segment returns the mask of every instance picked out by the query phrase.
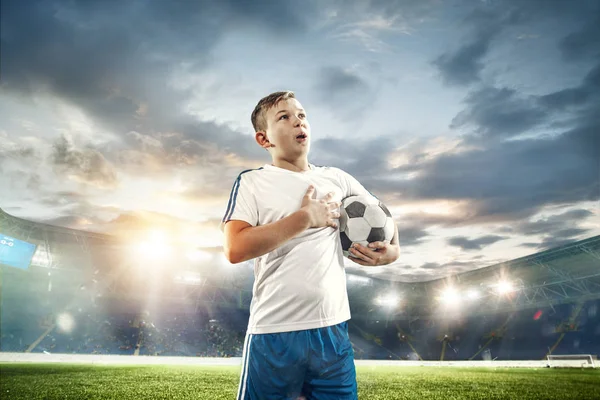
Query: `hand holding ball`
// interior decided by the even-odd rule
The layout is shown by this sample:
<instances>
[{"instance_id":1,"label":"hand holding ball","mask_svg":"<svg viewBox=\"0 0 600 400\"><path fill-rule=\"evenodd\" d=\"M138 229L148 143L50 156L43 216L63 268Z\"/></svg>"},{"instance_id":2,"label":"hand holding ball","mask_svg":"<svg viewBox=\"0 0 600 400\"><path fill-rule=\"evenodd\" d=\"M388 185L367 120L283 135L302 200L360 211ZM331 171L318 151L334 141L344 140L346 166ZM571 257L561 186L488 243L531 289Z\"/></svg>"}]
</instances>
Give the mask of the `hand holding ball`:
<instances>
[{"instance_id":1,"label":"hand holding ball","mask_svg":"<svg viewBox=\"0 0 600 400\"><path fill-rule=\"evenodd\" d=\"M348 257L350 248L354 242L366 246L371 242L385 241L390 242L394 235L394 223L391 214L385 205L373 196L363 195L351 196L342 200L339 222L340 238L344 256Z\"/></svg>"}]
</instances>

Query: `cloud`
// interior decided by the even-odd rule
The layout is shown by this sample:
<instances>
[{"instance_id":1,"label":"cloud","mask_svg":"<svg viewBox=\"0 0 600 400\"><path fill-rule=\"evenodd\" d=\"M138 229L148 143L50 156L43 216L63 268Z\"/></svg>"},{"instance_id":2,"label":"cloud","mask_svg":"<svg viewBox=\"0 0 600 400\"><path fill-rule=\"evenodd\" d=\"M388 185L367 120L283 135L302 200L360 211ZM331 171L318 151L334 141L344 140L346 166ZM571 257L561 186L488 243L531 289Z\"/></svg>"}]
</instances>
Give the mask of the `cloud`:
<instances>
[{"instance_id":1,"label":"cloud","mask_svg":"<svg viewBox=\"0 0 600 400\"><path fill-rule=\"evenodd\" d=\"M560 43L560 50L566 60L573 60L600 56L600 46L596 38L600 35L599 6L592 2L579 4L575 8L570 1L554 1L550 3L540 0L509 0L501 2L489 1L464 4L457 8L457 12L465 14L462 24L468 32L458 48L444 53L435 58L432 63L439 71L442 79L447 85L465 86L482 81L482 72L485 68L485 58L493 51L492 44L503 39L502 35L507 31L519 27L536 30L550 34L560 31L556 28L576 30L567 35ZM551 26L556 23L557 27Z\"/></svg>"},{"instance_id":2,"label":"cloud","mask_svg":"<svg viewBox=\"0 0 600 400\"><path fill-rule=\"evenodd\" d=\"M433 18L431 15L440 4L440 0L404 0L400 2L384 0L370 1L335 1L317 2L322 10L317 25L320 31L324 31L326 36L347 44L358 45L363 49L372 53L391 53L398 50L396 45L392 39L400 35L412 35L422 23Z\"/></svg>"},{"instance_id":3,"label":"cloud","mask_svg":"<svg viewBox=\"0 0 600 400\"><path fill-rule=\"evenodd\" d=\"M358 43L368 51L376 53L384 52L388 52L392 50L392 46L380 38L382 33L390 34L395 33L410 34L411 30L406 22L400 19L399 16L385 17L382 15L375 15L362 20L337 26L331 36L334 39L354 44Z\"/></svg>"},{"instance_id":4,"label":"cloud","mask_svg":"<svg viewBox=\"0 0 600 400\"><path fill-rule=\"evenodd\" d=\"M598 219L600 216L586 209L574 209L562 213L533 220L525 221L518 223L514 226L514 233L522 235L526 237L542 237L541 242L524 242L520 246L543 250L560 246L581 239L583 235L587 234L590 230L579 226L583 223L591 219Z\"/></svg>"},{"instance_id":5,"label":"cloud","mask_svg":"<svg viewBox=\"0 0 600 400\"><path fill-rule=\"evenodd\" d=\"M434 269L436 270L440 268L441 264L433 262L429 262L421 265L419 268L428 270L429 269Z\"/></svg>"},{"instance_id":6,"label":"cloud","mask_svg":"<svg viewBox=\"0 0 600 400\"><path fill-rule=\"evenodd\" d=\"M304 5L307 14L296 12L295 5L288 2L276 2L265 7L264 3L232 0L221 1L171 2L156 1L142 2L106 2L36 1L24 3L10 0L2 3L2 48L4 61L2 86L5 90L26 95L51 94L78 106L100 126L117 135L132 131L146 133L167 128L172 120L180 117L174 110L193 94L186 88L174 88L168 79L175 68L184 65L197 70L211 65L210 52L226 34L236 30L251 29L254 34L287 37L305 34L311 5ZM33 25L37 29L22 29Z\"/></svg>"},{"instance_id":7,"label":"cloud","mask_svg":"<svg viewBox=\"0 0 600 400\"><path fill-rule=\"evenodd\" d=\"M538 251L542 251L562 246L567 244L572 243L580 239L583 234L584 234L590 231L586 229L572 228L568 228L560 231L556 231L551 234L546 235L541 242L526 242L521 244L522 247L534 248Z\"/></svg>"},{"instance_id":8,"label":"cloud","mask_svg":"<svg viewBox=\"0 0 600 400\"><path fill-rule=\"evenodd\" d=\"M460 41L461 46L451 51L443 53L431 62L439 70L442 80L449 85L465 86L481 81L481 73L485 66L484 60L490 51L493 42L507 26L513 25L520 20L519 14L514 7L509 6L498 8L493 4L481 3L471 8L462 8L466 15L462 22L468 31L465 39Z\"/></svg>"},{"instance_id":9,"label":"cloud","mask_svg":"<svg viewBox=\"0 0 600 400\"><path fill-rule=\"evenodd\" d=\"M398 235L400 246L414 246L419 244L430 234L424 228L415 226L406 226L401 223L398 223L399 237Z\"/></svg>"},{"instance_id":10,"label":"cloud","mask_svg":"<svg viewBox=\"0 0 600 400\"><path fill-rule=\"evenodd\" d=\"M387 162L387 156L395 147L395 141L393 137L383 135L374 140L369 138L359 139L342 139L330 138L317 140L312 146L310 158L318 165L322 165L335 166L348 172L362 182L373 181L374 177L382 176L382 173L388 169Z\"/></svg>"},{"instance_id":11,"label":"cloud","mask_svg":"<svg viewBox=\"0 0 600 400\"><path fill-rule=\"evenodd\" d=\"M487 235L482 237L474 239L470 239L466 237L462 236L451 237L447 239L447 243L452 246L458 247L462 249L467 251L474 250L481 250L485 247L492 244L508 238L496 235Z\"/></svg>"},{"instance_id":12,"label":"cloud","mask_svg":"<svg viewBox=\"0 0 600 400\"><path fill-rule=\"evenodd\" d=\"M78 149L63 136L53 144L52 162L58 173L76 181L87 184L106 189L114 189L118 183L117 173L113 166L108 162L101 153L94 149L88 148L82 149Z\"/></svg>"},{"instance_id":13,"label":"cloud","mask_svg":"<svg viewBox=\"0 0 600 400\"><path fill-rule=\"evenodd\" d=\"M403 187L405 195L415 199L430 198L470 199L472 211L467 219L472 223L479 219L496 220L522 219L535 215L540 208L552 204L571 204L580 201L592 201L600 198L600 175L598 165L600 158L600 145L599 141L600 119L596 110L600 109L599 82L599 66L594 66L578 86L536 97L524 97L512 89L502 88L488 88L473 90L466 98L467 107L454 118L451 127L465 132L461 146L475 146L471 151L439 155L436 159L419 164L418 176ZM551 130L552 135L532 135L535 129ZM565 96L565 90L588 95ZM561 121L560 125L551 125L557 120ZM571 113L561 112L570 107Z\"/></svg>"},{"instance_id":14,"label":"cloud","mask_svg":"<svg viewBox=\"0 0 600 400\"><path fill-rule=\"evenodd\" d=\"M0 132L0 158L2 197L14 211L22 201L24 216L31 205L50 222L93 231L116 232L160 226L181 230L192 218L208 219L201 229L214 237L221 215L216 215L239 171L268 162L268 155L258 147L242 123L245 104L260 90L262 76L254 71L268 57L271 70L284 67L289 55L298 56L298 65L277 75L275 80L298 79L310 99L329 105L316 120L326 126L361 132L350 138L316 140L312 145L311 163L337 166L352 174L372 192L399 210L400 244L414 254L434 243L446 248L438 230L501 222L513 229L504 231L491 226L487 238L448 235L458 249L484 249L479 260L461 258L446 264L447 257L432 254L415 262L419 268L404 266L401 273L413 278L473 268L489 261L485 239L524 236L528 246L547 246L588 234L592 216L582 211L535 220L549 205L552 210L600 199L600 180L598 175L600 66L593 67L579 84L539 95L540 85L527 93L518 84L489 76L503 66L493 58L520 34L557 46L566 60L585 64L596 61L594 15L587 6L574 7L568 2L521 1L460 3L448 18L447 3L440 1L308 1L299 9L295 2L200 1L194 2L88 2L67 0L18 2L2 1L3 97L1 101L24 111L2 127L11 133ZM397 89L385 84L383 76L430 63L432 59L444 82L467 90L462 109L450 122L452 144L440 149L433 140L415 145L403 143L407 134L418 136L420 132L403 132L395 125L396 114L385 109L399 101L398 97L382 98ZM180 217L177 223L125 209L134 208L162 209ZM122 190L110 194L115 206L106 207L106 197L94 198L90 187ZM341 46L313 48L316 35L328 46L327 38L350 40ZM253 57L240 62L234 47L242 42ZM73 116L55 111L65 105L86 123L73 123ZM266 56L248 48L259 40L258 48L280 50ZM40 141L26 142L20 133L27 131ZM381 276L399 274L395 268L381 269ZM343 121L329 124L327 110ZM446 36L428 47L430 35ZM317 59L307 58L305 51L324 56ZM366 125L375 122L373 116L383 121L375 128ZM42 97L55 106L39 106ZM426 83L419 95L430 96ZM144 205L131 197L150 198ZM364 49L388 52L384 54L366 53ZM400 96L412 96L408 86ZM368 63L359 57L370 54ZM560 28L551 35L548 28ZM432 120L443 114L431 113Z\"/></svg>"},{"instance_id":15,"label":"cloud","mask_svg":"<svg viewBox=\"0 0 600 400\"><path fill-rule=\"evenodd\" d=\"M493 35L488 34L477 37L471 42L459 48L453 52L444 53L434 60L433 63L439 70L442 78L444 82L450 85L467 85L476 82L480 80L480 73L484 66L483 59L488 52Z\"/></svg>"},{"instance_id":16,"label":"cloud","mask_svg":"<svg viewBox=\"0 0 600 400\"><path fill-rule=\"evenodd\" d=\"M377 141L363 140L325 139L314 142L310 160L318 164L336 166L352 174L372 192L384 198L403 203L427 200L450 200L463 203L459 211L447 216L413 215L415 221L409 225L424 227L435 224L454 226L493 222L521 220L534 215L544 206L594 200L599 197L598 161L600 157L597 133L600 129L597 114L592 110L600 106L592 97L580 107L582 117L571 120L557 134L506 141L495 138L517 137L530 131L533 126L547 124L548 112L537 98L524 99L511 90L489 88L484 95L477 91L469 96L467 103L469 107L461 112L462 123L470 128L456 144L432 153L427 147L411 148L409 160L397 167L391 167L389 163L401 144L393 137L382 136ZM473 131L484 133L474 141ZM496 116L494 110L501 110Z\"/></svg>"},{"instance_id":17,"label":"cloud","mask_svg":"<svg viewBox=\"0 0 600 400\"><path fill-rule=\"evenodd\" d=\"M564 59L568 61L575 61L587 58L600 58L600 42L597 37L600 37L600 10L596 2L596 11L590 14L591 18L580 25L578 30L567 35L560 41L559 46ZM593 6L593 1L588 4Z\"/></svg>"},{"instance_id":18,"label":"cloud","mask_svg":"<svg viewBox=\"0 0 600 400\"><path fill-rule=\"evenodd\" d=\"M46 195L42 194L41 196L41 203L50 207L78 205L86 202L86 196L80 193L72 191L56 191Z\"/></svg>"},{"instance_id":19,"label":"cloud","mask_svg":"<svg viewBox=\"0 0 600 400\"><path fill-rule=\"evenodd\" d=\"M357 120L366 113L370 105L374 104L376 96L375 92L367 80L351 69L334 66L327 66L320 69L313 85L313 89L317 95L318 100L325 106L331 109L337 118Z\"/></svg>"},{"instance_id":20,"label":"cloud","mask_svg":"<svg viewBox=\"0 0 600 400\"><path fill-rule=\"evenodd\" d=\"M402 187L406 198L415 199L462 199L469 202L469 212L463 217L466 224L486 221L517 220L536 214L539 209L545 205L573 203L580 201L591 201L599 198L598 161L598 149L593 147L596 141L590 128L570 130L555 138L531 139L490 145L486 148L453 155L443 155L423 166L417 178L406 183Z\"/></svg>"},{"instance_id":21,"label":"cloud","mask_svg":"<svg viewBox=\"0 0 600 400\"><path fill-rule=\"evenodd\" d=\"M575 87L567 88L545 95L539 96L537 102L542 106L553 112L577 111L582 107L592 104L598 104L600 96L599 94L600 88L600 63L590 69L590 70L583 79L581 84Z\"/></svg>"},{"instance_id":22,"label":"cloud","mask_svg":"<svg viewBox=\"0 0 600 400\"><path fill-rule=\"evenodd\" d=\"M547 112L536 104L536 98L523 96L513 89L503 88L485 87L470 92L464 102L468 107L454 117L450 125L450 129L474 128L474 133L481 136L500 137L506 138L525 133L538 126L547 119Z\"/></svg>"},{"instance_id":23,"label":"cloud","mask_svg":"<svg viewBox=\"0 0 600 400\"><path fill-rule=\"evenodd\" d=\"M586 209L577 209L535 220L524 221L517 223L514 227L514 232L527 236L538 235L548 235L552 236L559 235L559 232L562 232L562 236L566 236L563 234L568 231L568 226L572 226L594 216L592 212ZM578 233L581 229L575 228ZM568 235L572 237L576 235Z\"/></svg>"},{"instance_id":24,"label":"cloud","mask_svg":"<svg viewBox=\"0 0 600 400\"><path fill-rule=\"evenodd\" d=\"M365 81L355 74L351 72L338 67L324 67L321 71L321 76L317 85L321 90L322 95L329 99L330 95L343 97L348 95L357 94L368 87Z\"/></svg>"}]
</instances>

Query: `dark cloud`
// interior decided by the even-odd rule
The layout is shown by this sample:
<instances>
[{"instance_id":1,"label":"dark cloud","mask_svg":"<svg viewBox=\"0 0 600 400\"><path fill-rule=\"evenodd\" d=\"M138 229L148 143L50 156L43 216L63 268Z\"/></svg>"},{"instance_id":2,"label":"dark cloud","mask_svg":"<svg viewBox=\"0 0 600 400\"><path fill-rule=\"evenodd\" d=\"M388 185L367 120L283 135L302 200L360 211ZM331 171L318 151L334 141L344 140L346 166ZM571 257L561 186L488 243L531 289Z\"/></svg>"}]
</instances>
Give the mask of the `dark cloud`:
<instances>
[{"instance_id":1,"label":"dark cloud","mask_svg":"<svg viewBox=\"0 0 600 400\"><path fill-rule=\"evenodd\" d=\"M584 58L600 58L600 40L597 39L600 37L600 6L598 2L587 2L589 6L595 6L596 10L588 16L592 17L581 25L578 30L569 34L561 40L559 47L565 60L570 61L580 60Z\"/></svg>"},{"instance_id":2,"label":"dark cloud","mask_svg":"<svg viewBox=\"0 0 600 400\"><path fill-rule=\"evenodd\" d=\"M468 85L481 81L481 73L485 66L485 58L490 52L492 43L508 29L520 27L531 29L533 24L543 22L550 24L545 27L536 29L548 29L551 33L569 29L573 30L560 42L560 48L565 58L571 60L590 56L595 57L600 54L600 45L597 39L600 35L600 6L595 2L579 2L575 8L570 0L558 0L550 2L542 0L509 0L500 2L493 1L465 3L456 9L463 12L465 16L462 24L468 32L462 46L438 56L432 63L439 70L442 80L449 85Z\"/></svg>"},{"instance_id":3,"label":"dark cloud","mask_svg":"<svg viewBox=\"0 0 600 400\"><path fill-rule=\"evenodd\" d=\"M578 111L581 107L591 106L598 105L600 96L600 64L596 64L586 75L579 86L565 89L538 97L538 102L541 106L546 108L550 111L554 112L569 111Z\"/></svg>"},{"instance_id":4,"label":"dark cloud","mask_svg":"<svg viewBox=\"0 0 600 400\"><path fill-rule=\"evenodd\" d=\"M486 219L495 221L527 218L536 213L544 205L569 203L597 199L599 195L598 164L598 149L593 147L596 140L592 134L592 130L578 129L553 138L533 139L489 145L487 149L441 156L423 167L419 178L404 184L400 188L406 197L413 199L470 199L471 203L469 213L463 216L465 223L474 223L478 220Z\"/></svg>"},{"instance_id":5,"label":"dark cloud","mask_svg":"<svg viewBox=\"0 0 600 400\"><path fill-rule=\"evenodd\" d=\"M382 137L376 141L349 141L341 139L316 140L310 159L317 164L337 166L352 174L377 196L391 199L395 202L446 199L468 201L469 205L461 215L445 216L420 215L410 216L415 222L408 225L425 228L432 225L455 226L495 221L522 220L534 215L545 205L591 201L600 197L600 180L599 173L600 147L597 133L600 129L598 114L592 110L600 108L594 96L581 106L580 118L574 119L560 134L509 141L485 140L488 136L475 140L469 135L451 152L431 157L420 151L414 150L407 167L390 170L387 161L399 143L393 138ZM463 121L476 131L501 135L501 129L508 129L514 137L526 133L533 124L541 124L546 113L535 98L527 102L517 99L515 91L490 89L491 96L471 96L473 109L468 109L463 113L474 119ZM397 180L394 175L415 172L415 178L408 180ZM506 110L504 119L493 115L493 110ZM492 107L486 108L490 98L495 99ZM523 116L517 124L515 116ZM474 149L462 150L474 145Z\"/></svg>"},{"instance_id":6,"label":"dark cloud","mask_svg":"<svg viewBox=\"0 0 600 400\"><path fill-rule=\"evenodd\" d=\"M547 112L536 104L536 99L522 96L514 89L486 87L470 92L464 102L468 107L451 120L450 129L473 128L474 133L481 136L501 137L505 138L525 133L539 125L547 119Z\"/></svg>"},{"instance_id":7,"label":"dark cloud","mask_svg":"<svg viewBox=\"0 0 600 400\"><path fill-rule=\"evenodd\" d=\"M111 189L116 187L118 183L117 173L113 166L106 160L102 154L95 150L90 148L80 149L75 148L63 135L54 143L51 161L58 173L75 179L80 182L103 188Z\"/></svg>"},{"instance_id":8,"label":"dark cloud","mask_svg":"<svg viewBox=\"0 0 600 400\"><path fill-rule=\"evenodd\" d=\"M581 236L590 231L586 229L576 228L568 228L552 232L548 232L544 237L541 242L526 242L521 244L522 247L534 248L538 251L542 251L562 246L579 240Z\"/></svg>"},{"instance_id":9,"label":"dark cloud","mask_svg":"<svg viewBox=\"0 0 600 400\"><path fill-rule=\"evenodd\" d=\"M428 163L421 164L419 178L406 185L404 193L412 198L440 198L471 199L473 203L472 212L467 220L472 223L481 218L495 220L523 219L533 215L543 206L554 204L571 204L580 201L594 201L600 197L600 116L597 111L600 107L600 98L598 86L600 66L595 66L572 91L587 94L586 96L563 96L564 90L535 98L524 98L511 89L500 89L490 88L473 91L467 98L468 107L454 119L452 128L466 128L463 145L476 146L475 150L443 155ZM498 139L532 134L532 129L544 126L556 118L563 118L563 124L553 129L554 134L507 141ZM563 109L577 105L568 115L556 111L556 107Z\"/></svg>"},{"instance_id":10,"label":"dark cloud","mask_svg":"<svg viewBox=\"0 0 600 400\"><path fill-rule=\"evenodd\" d=\"M600 108L599 66L595 66L585 77L580 85L543 96L525 98L512 89L485 88L473 91L465 100L469 106L454 119L453 128L467 128L464 142L455 149L475 145L475 150L446 154L434 158L412 155L408 165L387 173L404 172L418 172L417 178L410 181L396 182L379 178L370 178L369 183L374 190L402 194L403 199L472 199L472 207L469 214L462 216L462 223L475 223L483 218L498 220L523 219L534 214L545 205L598 199L600 192L600 145L599 141L600 119L596 110ZM554 128L558 135L503 142L498 139L530 133L532 128L542 127L557 117L564 118L564 123ZM556 112L573 109L569 117ZM365 159L367 165L375 163ZM448 222L461 224L461 220ZM387 157L387 153L382 153L381 158ZM564 95L570 92L578 95ZM354 169L360 174L360 168Z\"/></svg>"},{"instance_id":11,"label":"dark cloud","mask_svg":"<svg viewBox=\"0 0 600 400\"><path fill-rule=\"evenodd\" d=\"M420 244L429 234L424 228L416 226L404 226L401 221L399 224L398 222L399 240L400 246L412 246Z\"/></svg>"},{"instance_id":12,"label":"dark cloud","mask_svg":"<svg viewBox=\"0 0 600 400\"><path fill-rule=\"evenodd\" d=\"M386 157L395 148L396 142L395 138L388 136L379 136L377 140L365 139L359 139L353 140L329 138L317 140L312 144L310 157L312 162L318 165L334 166L340 168L354 176L360 181L364 183L369 183L373 178L381 175L381 172L388 169Z\"/></svg>"},{"instance_id":13,"label":"dark cloud","mask_svg":"<svg viewBox=\"0 0 600 400\"><path fill-rule=\"evenodd\" d=\"M483 59L488 52L493 35L487 34L476 37L473 41L454 51L440 55L433 63L439 69L442 78L444 82L450 85L467 85L476 82L480 80L480 73L484 66Z\"/></svg>"},{"instance_id":14,"label":"dark cloud","mask_svg":"<svg viewBox=\"0 0 600 400\"><path fill-rule=\"evenodd\" d=\"M8 0L2 2L2 88L20 94L31 94L43 87L45 91L77 105L100 126L122 135L132 131L147 133L172 130L174 123L186 123L174 109L191 94L170 87L167 79L173 70L173 66L187 64L194 70L210 64L210 51L221 39L226 32L249 28L255 33L277 38L301 35L306 31L308 18L313 12L310 4L303 6L306 12L298 13L293 2L251 2L231 0L217 2L207 1L149 1L145 2L89 1L25 1Z\"/></svg>"},{"instance_id":15,"label":"dark cloud","mask_svg":"<svg viewBox=\"0 0 600 400\"><path fill-rule=\"evenodd\" d=\"M545 235L543 234L559 236L561 231L565 237L564 232L568 232L567 226L574 226L595 215L587 209L577 209L568 211L561 214L554 215L534 221L526 221L518 223L514 226L514 232L527 236L536 235ZM568 235L569 237L581 234L580 229L576 229L577 233L574 235Z\"/></svg>"},{"instance_id":16,"label":"dark cloud","mask_svg":"<svg viewBox=\"0 0 600 400\"><path fill-rule=\"evenodd\" d=\"M491 3L481 3L470 9L468 7L464 8L466 14L462 23L469 32L465 40L461 40L462 46L438 56L432 63L439 70L442 80L448 85L467 85L481 81L481 73L485 66L484 62L493 42L506 27L520 22L523 18L517 7L509 5L498 7Z\"/></svg>"},{"instance_id":17,"label":"dark cloud","mask_svg":"<svg viewBox=\"0 0 600 400\"><path fill-rule=\"evenodd\" d=\"M470 239L466 237L462 236L451 237L447 239L447 243L452 246L458 247L464 250L481 250L485 247L492 244L508 238L500 236L494 235L487 235L482 237L474 239Z\"/></svg>"},{"instance_id":18,"label":"dark cloud","mask_svg":"<svg viewBox=\"0 0 600 400\"><path fill-rule=\"evenodd\" d=\"M516 233L527 236L542 236L542 242L525 242L520 245L523 247L533 248L541 251L560 246L581 239L582 235L587 233L591 230L582 228L579 225L586 220L599 217L587 209L575 209L560 214L554 215L534 221L526 221L516 224L514 229Z\"/></svg>"},{"instance_id":19,"label":"dark cloud","mask_svg":"<svg viewBox=\"0 0 600 400\"><path fill-rule=\"evenodd\" d=\"M313 88L322 104L327 107L332 108L336 116L343 118L357 118L363 115L368 105L375 101L375 94L372 88L365 79L356 73L339 67L322 67L316 77L315 83Z\"/></svg>"},{"instance_id":20,"label":"dark cloud","mask_svg":"<svg viewBox=\"0 0 600 400\"><path fill-rule=\"evenodd\" d=\"M320 80L317 85L320 89L324 97L329 98L332 94L343 97L349 95L355 95L367 88L366 82L357 75L338 67L326 67L321 70Z\"/></svg>"}]
</instances>

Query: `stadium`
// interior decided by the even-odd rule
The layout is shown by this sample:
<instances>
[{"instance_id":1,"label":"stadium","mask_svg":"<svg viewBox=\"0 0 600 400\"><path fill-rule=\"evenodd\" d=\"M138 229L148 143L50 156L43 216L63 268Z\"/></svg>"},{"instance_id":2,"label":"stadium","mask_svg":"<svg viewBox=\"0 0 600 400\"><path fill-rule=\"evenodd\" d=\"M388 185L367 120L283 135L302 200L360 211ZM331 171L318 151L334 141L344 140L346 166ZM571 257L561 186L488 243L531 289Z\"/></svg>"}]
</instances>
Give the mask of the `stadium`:
<instances>
[{"instance_id":1,"label":"stadium","mask_svg":"<svg viewBox=\"0 0 600 400\"><path fill-rule=\"evenodd\" d=\"M2 398L234 398L237 387L244 338L252 294L253 272L251 263L229 264L220 252L177 247L159 232L140 241L47 225L14 217L0 210L1 320ZM347 279L352 318L349 325L357 366L360 398L600 398L600 379L597 356L600 352L600 235L503 263L426 282L394 282L348 273Z\"/></svg>"}]
</instances>

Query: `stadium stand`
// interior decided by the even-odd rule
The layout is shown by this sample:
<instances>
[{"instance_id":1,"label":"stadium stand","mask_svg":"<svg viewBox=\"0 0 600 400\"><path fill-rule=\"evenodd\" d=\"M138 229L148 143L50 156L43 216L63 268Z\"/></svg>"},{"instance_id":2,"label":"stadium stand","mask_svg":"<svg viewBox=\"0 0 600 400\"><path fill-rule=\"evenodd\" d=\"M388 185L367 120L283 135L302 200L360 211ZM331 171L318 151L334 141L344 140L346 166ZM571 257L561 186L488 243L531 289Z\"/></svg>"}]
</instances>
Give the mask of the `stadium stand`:
<instances>
[{"instance_id":1,"label":"stadium stand","mask_svg":"<svg viewBox=\"0 0 600 400\"><path fill-rule=\"evenodd\" d=\"M13 217L0 210L0 234L37 245L30 266L25 269L2 265L0 348L2 352L84 354L110 354L136 356L239 357L242 351L253 279L251 266L243 264L234 267L201 262L192 263L176 254L164 263L178 268L159 268L127 256L130 244L111 236L46 225ZM352 315L350 334L357 359L402 360L541 360L556 354L600 354L600 235L511 261L427 282L391 282L362 277L348 280ZM372 300L391 290L401 295L402 302L391 307L376 306ZM444 300L443 292L449 288L455 290L454 304ZM466 294L474 292L478 293L475 301ZM498 286L506 278L507 287Z\"/></svg>"}]
</instances>

